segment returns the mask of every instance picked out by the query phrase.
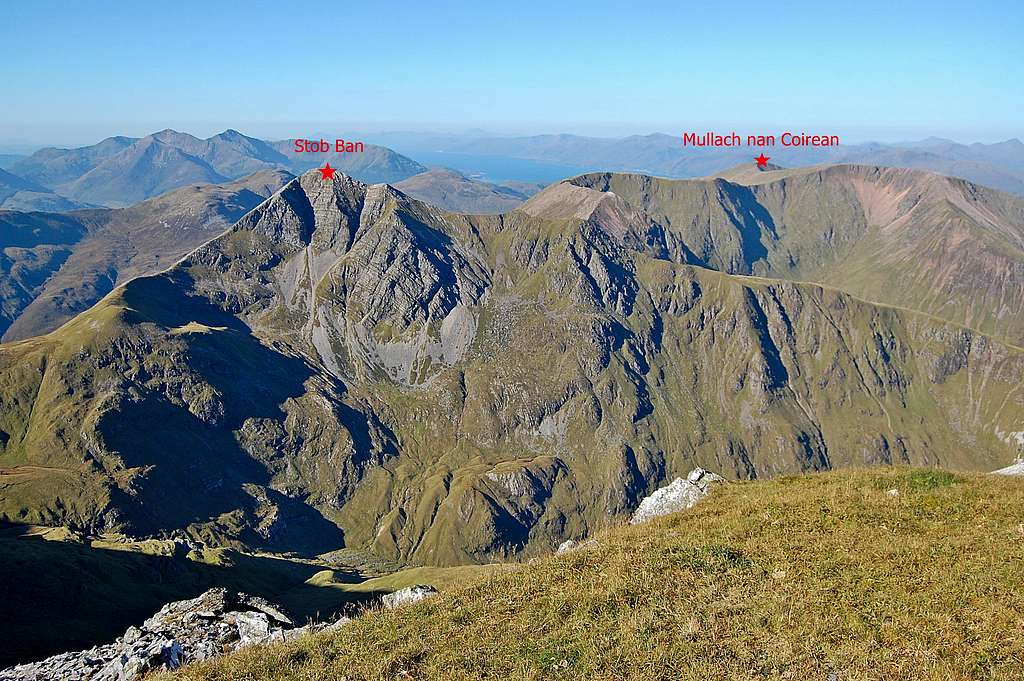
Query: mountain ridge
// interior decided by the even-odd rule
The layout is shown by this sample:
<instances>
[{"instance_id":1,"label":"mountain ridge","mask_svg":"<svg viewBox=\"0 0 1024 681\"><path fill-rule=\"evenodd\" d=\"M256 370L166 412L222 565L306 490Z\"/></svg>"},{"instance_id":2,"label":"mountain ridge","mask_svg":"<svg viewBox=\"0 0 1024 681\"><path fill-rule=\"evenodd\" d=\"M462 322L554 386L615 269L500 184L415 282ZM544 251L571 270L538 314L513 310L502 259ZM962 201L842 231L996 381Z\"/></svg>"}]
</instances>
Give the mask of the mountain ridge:
<instances>
[{"instance_id":1,"label":"mountain ridge","mask_svg":"<svg viewBox=\"0 0 1024 681\"><path fill-rule=\"evenodd\" d=\"M446 168L434 168L396 183L394 186L409 195L431 204L454 212L475 213L503 213L516 208L530 197L524 192L517 189L471 179L459 172Z\"/></svg>"},{"instance_id":2,"label":"mountain ridge","mask_svg":"<svg viewBox=\"0 0 1024 681\"><path fill-rule=\"evenodd\" d=\"M527 136L472 136L401 133L381 133L370 136L381 143L415 155L416 151L439 149L457 153L495 155L563 164L607 172L635 172L679 179L708 176L726 167L750 161L757 153L757 147L738 149L715 149L684 147L680 136L655 133L613 138L583 136L570 133ZM828 163L856 163L897 167L916 167L959 177L1021 196L1024 192L1024 156L1014 152L1022 142L1012 138L1001 143L964 145L943 140L912 143L886 143L870 142L826 148L767 147L762 149L783 166L804 166Z\"/></svg>"},{"instance_id":3,"label":"mountain ridge","mask_svg":"<svg viewBox=\"0 0 1024 681\"><path fill-rule=\"evenodd\" d=\"M170 129L165 129L142 138L112 137L90 146L71 149L46 148L11 164L11 172L79 202L116 207L125 207L182 186L197 183L220 184L262 170L287 170L294 173L303 172L327 160L343 171L352 173L373 182L396 182L426 170L423 166L386 148L370 145L360 154L293 154L291 140L268 142L229 129L205 139Z\"/></svg>"},{"instance_id":4,"label":"mountain ridge","mask_svg":"<svg viewBox=\"0 0 1024 681\"><path fill-rule=\"evenodd\" d=\"M665 249L687 231L638 218L633 177L604 176L615 197L582 186L608 204L581 217L537 217L522 209L495 216L468 216L437 210L385 185L368 186L339 174L331 184L314 172L296 178L224 233L161 274L132 280L54 334L0 347L0 429L5 435L0 464L7 479L0 515L31 522L190 538L216 544L317 549L355 546L396 560L443 565L533 556L627 516L654 484L699 465L737 479L883 462L993 469L1020 453L1014 438L1024 407L1015 393L1024 365L1019 349L925 315L863 303L841 291L777 280L756 281L674 260ZM669 206L679 188L648 178L646 209ZM722 232L723 263L752 264L734 257ZM57 414L71 415L75 436L62 426ZM705 185L736 192L739 186L719 180ZM701 251L681 241L678 253Z\"/></svg>"},{"instance_id":5,"label":"mountain ridge","mask_svg":"<svg viewBox=\"0 0 1024 681\"><path fill-rule=\"evenodd\" d=\"M862 298L917 309L998 335L1019 344L1023 332L1020 302L1024 297L1024 275L1019 264L1024 255L1024 201L969 182L924 171L841 164L804 168L761 172L751 175L752 182L730 182L725 194L740 215L748 215L744 224L733 225L732 213L707 212L703 197L716 192L716 179L675 180L616 174L616 185L605 181L609 174L583 175L565 182L617 193L628 201L631 195L642 196L647 187L656 186L661 196L679 195L661 205L644 205L642 210L653 210L653 219L662 222L704 220L711 230L706 234L687 226L683 244L675 243L671 229L660 247L675 259L734 273L831 284ZM917 291L888 283L906 277L906 263L920 272ZM828 200L804 205L800 197L817 192L816 184L829 186ZM987 287L990 304L982 306L973 305L973 295ZM933 261L919 261L924 248L935 252ZM977 265L989 269L991 282L978 270ZM967 239L956 234L968 232L983 239ZM960 253L964 248L974 252L968 257ZM831 206L824 214L818 206ZM988 313L976 314L977 306Z\"/></svg>"},{"instance_id":6,"label":"mountain ridge","mask_svg":"<svg viewBox=\"0 0 1024 681\"><path fill-rule=\"evenodd\" d=\"M18 243L15 233L0 236L8 246L0 262L0 272L9 277L8 287L0 287L4 313L0 326L0 336L9 341L51 331L75 314L88 308L121 280L162 269L160 258L177 258L222 231L293 176L285 172L267 170L229 183L181 188L126 208L77 210L57 216L0 212L0 225L16 225L57 219L76 226L73 233L52 234L46 231L30 242ZM12 250L9 246L20 246L23 250Z\"/></svg>"},{"instance_id":7,"label":"mountain ridge","mask_svg":"<svg viewBox=\"0 0 1024 681\"><path fill-rule=\"evenodd\" d=\"M51 212L62 212L87 206L57 194L37 183L27 180L0 168L0 209L11 210Z\"/></svg>"}]
</instances>

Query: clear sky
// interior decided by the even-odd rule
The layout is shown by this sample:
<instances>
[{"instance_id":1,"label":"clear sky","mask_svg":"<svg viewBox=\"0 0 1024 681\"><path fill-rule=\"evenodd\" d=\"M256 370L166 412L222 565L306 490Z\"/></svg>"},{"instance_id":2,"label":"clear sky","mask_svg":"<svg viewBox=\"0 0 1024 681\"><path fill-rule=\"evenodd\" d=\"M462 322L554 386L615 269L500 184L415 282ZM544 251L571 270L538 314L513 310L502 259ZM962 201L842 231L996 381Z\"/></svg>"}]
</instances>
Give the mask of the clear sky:
<instances>
[{"instance_id":1,"label":"clear sky","mask_svg":"<svg viewBox=\"0 0 1024 681\"><path fill-rule=\"evenodd\" d=\"M341 2L104 2L0 2L0 145L85 144L112 134L141 135L169 127L205 136L230 127L258 136L283 138L306 134L310 129L459 131L474 128L503 133L569 132L606 135L712 129L770 133L791 129L844 135L844 141L909 139L935 134L969 142L1024 137L1024 2L996 2L668 2Z\"/></svg>"}]
</instances>

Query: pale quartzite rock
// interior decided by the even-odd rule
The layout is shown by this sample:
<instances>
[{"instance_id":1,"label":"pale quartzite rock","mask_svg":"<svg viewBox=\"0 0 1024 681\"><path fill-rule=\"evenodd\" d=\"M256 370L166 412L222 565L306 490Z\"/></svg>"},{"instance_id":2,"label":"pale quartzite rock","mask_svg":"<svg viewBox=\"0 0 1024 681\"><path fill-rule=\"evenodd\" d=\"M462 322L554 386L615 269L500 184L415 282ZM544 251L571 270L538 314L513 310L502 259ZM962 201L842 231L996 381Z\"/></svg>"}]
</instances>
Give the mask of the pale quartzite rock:
<instances>
[{"instance_id":1,"label":"pale quartzite rock","mask_svg":"<svg viewBox=\"0 0 1024 681\"><path fill-rule=\"evenodd\" d=\"M382 599L382 605L386 608L394 608L415 603L437 594L437 591L434 587L427 585L417 585L401 589L391 594L385 595Z\"/></svg>"},{"instance_id":2,"label":"pale quartzite rock","mask_svg":"<svg viewBox=\"0 0 1024 681\"><path fill-rule=\"evenodd\" d=\"M672 483L657 490L642 500L631 520L631 524L642 523L658 517L690 508L709 494L713 484L725 482L723 477L700 468L696 468L685 478L676 478Z\"/></svg>"},{"instance_id":3,"label":"pale quartzite rock","mask_svg":"<svg viewBox=\"0 0 1024 681\"><path fill-rule=\"evenodd\" d=\"M277 606L259 597L218 588L210 590L193 599L168 603L139 627L131 627L115 642L87 650L60 654L39 662L24 664L0 671L0 681L130 681L157 670L173 670L188 662L207 659L253 644L289 640L306 633L323 629L334 629L352 620L344 617L332 624L297 627L293 619Z\"/></svg>"},{"instance_id":4,"label":"pale quartzite rock","mask_svg":"<svg viewBox=\"0 0 1024 681\"><path fill-rule=\"evenodd\" d=\"M1002 475L1024 475L1024 460L1018 460L1012 464L1003 468L993 471L993 474Z\"/></svg>"}]
</instances>

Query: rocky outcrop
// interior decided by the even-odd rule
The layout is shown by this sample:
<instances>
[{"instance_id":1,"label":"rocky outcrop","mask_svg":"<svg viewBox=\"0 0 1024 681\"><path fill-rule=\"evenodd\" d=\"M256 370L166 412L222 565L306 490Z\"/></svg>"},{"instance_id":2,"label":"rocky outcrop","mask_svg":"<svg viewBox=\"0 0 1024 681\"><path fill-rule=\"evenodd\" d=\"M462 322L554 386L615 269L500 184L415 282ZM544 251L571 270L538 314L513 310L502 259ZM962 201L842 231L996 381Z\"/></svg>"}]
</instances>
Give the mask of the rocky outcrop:
<instances>
[{"instance_id":1,"label":"rocky outcrop","mask_svg":"<svg viewBox=\"0 0 1024 681\"><path fill-rule=\"evenodd\" d=\"M657 490L642 500L630 521L631 524L639 524L661 516L688 509L710 494L712 486L717 483L725 482L725 478L699 467L690 472L686 479L676 478L672 483Z\"/></svg>"},{"instance_id":2,"label":"rocky outcrop","mask_svg":"<svg viewBox=\"0 0 1024 681\"><path fill-rule=\"evenodd\" d=\"M82 651L59 654L39 662L20 665L0 671L0 681L130 681L152 671L174 669L187 662L209 659L251 644L289 640L304 633L345 623L346 617L331 625L297 626L294 620L279 607L259 597L218 588L210 590L193 599L169 603L138 627L131 627L115 642Z\"/></svg>"},{"instance_id":3,"label":"rocky outcrop","mask_svg":"<svg viewBox=\"0 0 1024 681\"><path fill-rule=\"evenodd\" d=\"M437 590L433 587L429 585L415 585L398 590L393 593L385 595L382 599L382 605L386 608L395 608L415 603L430 597L436 594Z\"/></svg>"},{"instance_id":4,"label":"rocky outcrop","mask_svg":"<svg viewBox=\"0 0 1024 681\"><path fill-rule=\"evenodd\" d=\"M561 543L557 548L554 555L563 555L572 552L595 547L599 544L595 539L583 540L576 540L570 539Z\"/></svg>"},{"instance_id":5,"label":"rocky outcrop","mask_svg":"<svg viewBox=\"0 0 1024 681\"><path fill-rule=\"evenodd\" d=\"M1006 467L993 471L993 474L1000 475L1008 475L1019 476L1024 475L1024 460L1018 460Z\"/></svg>"},{"instance_id":6,"label":"rocky outcrop","mask_svg":"<svg viewBox=\"0 0 1024 681\"><path fill-rule=\"evenodd\" d=\"M158 670L174 670L186 663L213 658L250 645L286 641L314 632L337 630L353 620L345 615L330 623L311 623L299 626L294 618L279 606L257 596L214 588L192 599L168 603L139 627L131 627L115 642L86 650L59 654L38 662L24 664L0 671L0 681L129 681ZM380 607L390 609L410 605L436 595L438 591L431 585L413 585L383 596L379 602Z\"/></svg>"}]
</instances>

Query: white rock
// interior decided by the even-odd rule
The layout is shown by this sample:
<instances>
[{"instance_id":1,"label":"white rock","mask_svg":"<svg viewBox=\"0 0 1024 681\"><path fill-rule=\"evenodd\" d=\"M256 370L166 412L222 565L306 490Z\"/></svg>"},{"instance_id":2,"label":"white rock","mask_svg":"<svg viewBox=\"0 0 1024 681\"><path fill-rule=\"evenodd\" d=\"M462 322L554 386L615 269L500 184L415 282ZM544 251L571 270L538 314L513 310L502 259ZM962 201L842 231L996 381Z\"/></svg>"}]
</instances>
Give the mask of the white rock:
<instances>
[{"instance_id":1,"label":"white rock","mask_svg":"<svg viewBox=\"0 0 1024 681\"><path fill-rule=\"evenodd\" d=\"M574 540L570 539L561 543L558 547L555 552L556 555L560 555L568 552L574 549L578 544L578 542Z\"/></svg>"},{"instance_id":2,"label":"white rock","mask_svg":"<svg viewBox=\"0 0 1024 681\"><path fill-rule=\"evenodd\" d=\"M711 486L715 483L725 482L723 477L700 468L695 468L685 479L677 478L670 484L657 490L647 497L643 499L630 521L631 524L639 524L658 517L690 508L710 493Z\"/></svg>"},{"instance_id":3,"label":"white rock","mask_svg":"<svg viewBox=\"0 0 1024 681\"><path fill-rule=\"evenodd\" d=\"M597 546L597 541L593 539L582 541L578 541L570 539L563 542L559 545L555 552L555 555L562 555L570 552Z\"/></svg>"},{"instance_id":4,"label":"white rock","mask_svg":"<svg viewBox=\"0 0 1024 681\"><path fill-rule=\"evenodd\" d=\"M992 474L1017 476L1024 475L1024 460L1018 459L1015 463L1001 469L992 472L994 473Z\"/></svg>"},{"instance_id":5,"label":"white rock","mask_svg":"<svg viewBox=\"0 0 1024 681\"><path fill-rule=\"evenodd\" d=\"M71 681L133 681L155 670L174 670L187 661L208 659L248 644L285 639L284 633L294 628L292 620L278 607L259 597L214 588L195 598L166 604L139 627L130 627L117 641L77 652L64 653L39 661L0 670L0 681L42 681L52 679Z\"/></svg>"},{"instance_id":6,"label":"white rock","mask_svg":"<svg viewBox=\"0 0 1024 681\"><path fill-rule=\"evenodd\" d=\"M386 595L382 598L382 605L386 608L394 608L418 602L436 594L437 590L433 587L428 585L417 585L401 589L393 593Z\"/></svg>"},{"instance_id":7,"label":"white rock","mask_svg":"<svg viewBox=\"0 0 1024 681\"><path fill-rule=\"evenodd\" d=\"M264 641L269 637L271 632L270 623L266 614L261 612L246 611L235 614L235 622L240 640L239 645L244 646Z\"/></svg>"}]
</instances>

